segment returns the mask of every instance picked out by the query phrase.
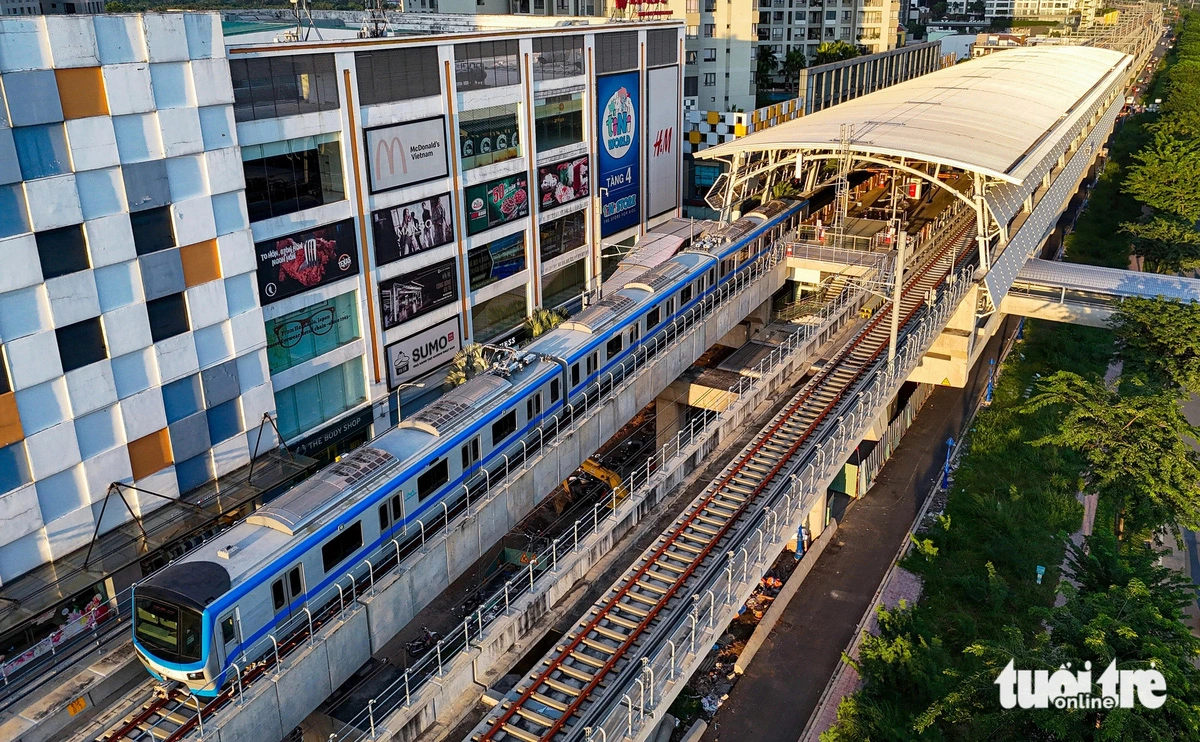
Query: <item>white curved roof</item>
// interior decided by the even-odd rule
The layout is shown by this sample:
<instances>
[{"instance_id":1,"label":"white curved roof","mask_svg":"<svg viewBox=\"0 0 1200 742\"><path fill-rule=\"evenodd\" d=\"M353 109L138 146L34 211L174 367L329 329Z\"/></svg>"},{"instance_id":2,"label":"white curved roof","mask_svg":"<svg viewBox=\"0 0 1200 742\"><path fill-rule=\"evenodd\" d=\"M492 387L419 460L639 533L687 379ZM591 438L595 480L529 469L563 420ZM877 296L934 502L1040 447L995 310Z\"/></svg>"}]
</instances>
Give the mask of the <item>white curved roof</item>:
<instances>
[{"instance_id":1,"label":"white curved roof","mask_svg":"<svg viewBox=\"0 0 1200 742\"><path fill-rule=\"evenodd\" d=\"M1089 47L1065 46L1017 48L988 55L895 85L697 153L697 158L716 158L742 152L787 149L827 149L837 146L842 123L855 124L851 147L857 152L898 156L960 168L1019 184L1036 168L1043 158L1119 77L1132 58L1117 51Z\"/></svg>"}]
</instances>

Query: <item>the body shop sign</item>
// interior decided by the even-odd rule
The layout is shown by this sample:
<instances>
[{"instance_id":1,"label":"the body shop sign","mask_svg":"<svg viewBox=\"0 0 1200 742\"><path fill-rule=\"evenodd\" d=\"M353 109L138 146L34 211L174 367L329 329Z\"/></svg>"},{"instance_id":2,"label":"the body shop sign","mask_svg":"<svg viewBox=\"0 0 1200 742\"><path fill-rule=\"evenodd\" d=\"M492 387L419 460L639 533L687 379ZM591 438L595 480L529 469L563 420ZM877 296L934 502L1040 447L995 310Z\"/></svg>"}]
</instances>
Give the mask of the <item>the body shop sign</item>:
<instances>
[{"instance_id":1,"label":"the body shop sign","mask_svg":"<svg viewBox=\"0 0 1200 742\"><path fill-rule=\"evenodd\" d=\"M637 72L598 77L597 82L598 99L599 183L601 198L601 235L606 236L636 225L640 217L639 190L639 133L637 129L639 106L639 77Z\"/></svg>"},{"instance_id":2,"label":"the body shop sign","mask_svg":"<svg viewBox=\"0 0 1200 742\"><path fill-rule=\"evenodd\" d=\"M370 191L376 193L449 175L444 120L441 116L432 118L366 130L365 135Z\"/></svg>"},{"instance_id":3,"label":"the body shop sign","mask_svg":"<svg viewBox=\"0 0 1200 742\"><path fill-rule=\"evenodd\" d=\"M528 180L525 175L515 175L482 184L468 187L465 191L467 208L468 234L472 235L528 215L529 209Z\"/></svg>"},{"instance_id":4,"label":"the body shop sign","mask_svg":"<svg viewBox=\"0 0 1200 742\"><path fill-rule=\"evenodd\" d=\"M387 346L388 378L389 389L393 389L404 382L424 375L449 362L462 347L462 343L458 317L453 317L428 329Z\"/></svg>"}]
</instances>

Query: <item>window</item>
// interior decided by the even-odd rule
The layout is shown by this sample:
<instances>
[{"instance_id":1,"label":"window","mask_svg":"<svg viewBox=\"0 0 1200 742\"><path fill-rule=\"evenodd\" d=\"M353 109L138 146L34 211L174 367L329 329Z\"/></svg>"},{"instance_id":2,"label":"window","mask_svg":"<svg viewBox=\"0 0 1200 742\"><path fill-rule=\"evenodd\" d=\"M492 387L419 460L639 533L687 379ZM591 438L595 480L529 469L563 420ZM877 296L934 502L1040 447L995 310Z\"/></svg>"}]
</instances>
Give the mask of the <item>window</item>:
<instances>
[{"instance_id":1,"label":"window","mask_svg":"<svg viewBox=\"0 0 1200 742\"><path fill-rule=\"evenodd\" d=\"M714 13L716 10L716 0L705 0L704 11L708 13Z\"/></svg>"},{"instance_id":2,"label":"window","mask_svg":"<svg viewBox=\"0 0 1200 742\"><path fill-rule=\"evenodd\" d=\"M322 555L324 572L328 573L350 556L363 545L361 521L356 522L348 526L322 546Z\"/></svg>"},{"instance_id":3,"label":"window","mask_svg":"<svg viewBox=\"0 0 1200 742\"><path fill-rule=\"evenodd\" d=\"M690 50L685 52L686 56L686 64L691 65L696 64L698 60L698 52L694 50Z\"/></svg>"},{"instance_id":4,"label":"window","mask_svg":"<svg viewBox=\"0 0 1200 742\"><path fill-rule=\"evenodd\" d=\"M526 266L526 256L524 235L523 231L494 240L485 245L471 249L468 253L469 283L472 292L491 284L514 275L524 270Z\"/></svg>"},{"instance_id":5,"label":"window","mask_svg":"<svg viewBox=\"0 0 1200 742\"><path fill-rule=\"evenodd\" d=\"M649 310L646 315L646 325L648 330L658 325L660 321L660 307L656 305Z\"/></svg>"},{"instance_id":6,"label":"window","mask_svg":"<svg viewBox=\"0 0 1200 742\"><path fill-rule=\"evenodd\" d=\"M578 300L586 288L586 272L585 265L586 259L581 259L560 269L552 271L544 271L542 277L542 303L544 307L551 308L562 307Z\"/></svg>"},{"instance_id":7,"label":"window","mask_svg":"<svg viewBox=\"0 0 1200 742\"><path fill-rule=\"evenodd\" d=\"M302 596L304 592L303 587L303 583L301 571L301 567L298 566L291 569L288 574L290 591L294 598Z\"/></svg>"},{"instance_id":8,"label":"window","mask_svg":"<svg viewBox=\"0 0 1200 742\"><path fill-rule=\"evenodd\" d=\"M716 86L716 73L704 73L704 86Z\"/></svg>"},{"instance_id":9,"label":"window","mask_svg":"<svg viewBox=\"0 0 1200 742\"><path fill-rule=\"evenodd\" d=\"M687 39L694 39L698 38L699 32L699 25L687 25L685 34Z\"/></svg>"},{"instance_id":10,"label":"window","mask_svg":"<svg viewBox=\"0 0 1200 742\"><path fill-rule=\"evenodd\" d=\"M361 337L358 315L357 292L352 291L267 321L265 325L268 363L271 374L276 374L341 347Z\"/></svg>"},{"instance_id":11,"label":"window","mask_svg":"<svg viewBox=\"0 0 1200 742\"><path fill-rule=\"evenodd\" d=\"M717 50L714 48L706 48L702 51L704 52L703 61L708 62L715 62L717 58Z\"/></svg>"},{"instance_id":12,"label":"window","mask_svg":"<svg viewBox=\"0 0 1200 742\"><path fill-rule=\"evenodd\" d=\"M583 70L583 37L576 35L568 36L554 35L543 37L536 37L532 40L533 58L533 72L534 80L542 80L557 79L582 74Z\"/></svg>"},{"instance_id":13,"label":"window","mask_svg":"<svg viewBox=\"0 0 1200 742\"><path fill-rule=\"evenodd\" d=\"M389 507L387 503L379 506L378 511L380 530L381 534L385 533L390 524Z\"/></svg>"},{"instance_id":14,"label":"window","mask_svg":"<svg viewBox=\"0 0 1200 742\"><path fill-rule=\"evenodd\" d=\"M361 106L414 99L440 94L440 76L436 46L378 50L355 53L359 97Z\"/></svg>"},{"instance_id":15,"label":"window","mask_svg":"<svg viewBox=\"0 0 1200 742\"><path fill-rule=\"evenodd\" d=\"M551 381L550 386L550 398L552 404L558 401L560 397L560 381L556 378Z\"/></svg>"},{"instance_id":16,"label":"window","mask_svg":"<svg viewBox=\"0 0 1200 742\"><path fill-rule=\"evenodd\" d=\"M460 153L463 171L490 164L501 162L521 156L516 103L462 112L459 118L459 135Z\"/></svg>"},{"instance_id":17,"label":"window","mask_svg":"<svg viewBox=\"0 0 1200 742\"><path fill-rule=\"evenodd\" d=\"M275 612L279 612L286 604L286 597L282 579L275 581L272 585L272 594L273 608Z\"/></svg>"},{"instance_id":18,"label":"window","mask_svg":"<svg viewBox=\"0 0 1200 742\"><path fill-rule=\"evenodd\" d=\"M579 385L580 381L580 371L579 364L577 363L571 366L571 383L572 387Z\"/></svg>"},{"instance_id":19,"label":"window","mask_svg":"<svg viewBox=\"0 0 1200 742\"><path fill-rule=\"evenodd\" d=\"M48 177L70 172L70 162L63 125L60 123L13 128L12 133L22 178L26 180Z\"/></svg>"},{"instance_id":20,"label":"window","mask_svg":"<svg viewBox=\"0 0 1200 742\"><path fill-rule=\"evenodd\" d=\"M448 481L448 459L442 458L430 465L430 467L417 478L417 487L418 501L423 501L433 494Z\"/></svg>"},{"instance_id":21,"label":"window","mask_svg":"<svg viewBox=\"0 0 1200 742\"><path fill-rule=\"evenodd\" d=\"M107 358L107 350L99 318L93 318L56 329L55 331L64 373L99 361Z\"/></svg>"},{"instance_id":22,"label":"window","mask_svg":"<svg viewBox=\"0 0 1200 742\"><path fill-rule=\"evenodd\" d=\"M596 74L607 74L613 72L638 69L639 64L638 34L635 30L611 33L597 33L594 40L596 65Z\"/></svg>"},{"instance_id":23,"label":"window","mask_svg":"<svg viewBox=\"0 0 1200 742\"><path fill-rule=\"evenodd\" d=\"M541 395L538 393L532 396L527 402L527 420L531 422L542 413Z\"/></svg>"},{"instance_id":24,"label":"window","mask_svg":"<svg viewBox=\"0 0 1200 742\"><path fill-rule=\"evenodd\" d=\"M629 335L630 344L631 348L636 343L640 336L640 326L636 324L630 328Z\"/></svg>"},{"instance_id":25,"label":"window","mask_svg":"<svg viewBox=\"0 0 1200 742\"><path fill-rule=\"evenodd\" d=\"M166 296L147 302L146 306L150 324L152 339L156 342L181 334L190 330L184 294L179 293Z\"/></svg>"},{"instance_id":26,"label":"window","mask_svg":"<svg viewBox=\"0 0 1200 742\"><path fill-rule=\"evenodd\" d=\"M698 95L698 76L685 76L684 81L684 97L694 97Z\"/></svg>"},{"instance_id":27,"label":"window","mask_svg":"<svg viewBox=\"0 0 1200 742\"><path fill-rule=\"evenodd\" d=\"M704 38L713 38L715 35L715 24L704 24Z\"/></svg>"},{"instance_id":28,"label":"window","mask_svg":"<svg viewBox=\"0 0 1200 742\"><path fill-rule=\"evenodd\" d=\"M136 212L130 214L130 218L136 251L137 255L144 255L173 247L175 243L170 211L170 207L165 206Z\"/></svg>"},{"instance_id":29,"label":"window","mask_svg":"<svg viewBox=\"0 0 1200 742\"><path fill-rule=\"evenodd\" d=\"M392 520L398 523L403 520L403 510L402 497L399 495L394 495L390 500Z\"/></svg>"},{"instance_id":30,"label":"window","mask_svg":"<svg viewBox=\"0 0 1200 742\"><path fill-rule=\"evenodd\" d=\"M332 53L239 60L229 60L229 66L234 92L234 106L235 120L241 122L338 109L339 105L337 74Z\"/></svg>"},{"instance_id":31,"label":"window","mask_svg":"<svg viewBox=\"0 0 1200 742\"><path fill-rule=\"evenodd\" d=\"M544 262L581 247L586 243L586 211L578 211L539 225L540 239L540 259Z\"/></svg>"},{"instance_id":32,"label":"window","mask_svg":"<svg viewBox=\"0 0 1200 742\"><path fill-rule=\"evenodd\" d=\"M825 21L832 22L836 21L837 15L837 10L829 10L825 12Z\"/></svg>"},{"instance_id":33,"label":"window","mask_svg":"<svg viewBox=\"0 0 1200 742\"><path fill-rule=\"evenodd\" d=\"M187 663L199 660L201 647L201 617L198 612L153 599L140 597L136 600L135 621L135 635L141 644L158 658L175 663Z\"/></svg>"},{"instance_id":34,"label":"window","mask_svg":"<svg viewBox=\"0 0 1200 742\"><path fill-rule=\"evenodd\" d=\"M80 224L36 233L36 241L43 277L49 279L88 269L90 265L82 228Z\"/></svg>"},{"instance_id":35,"label":"window","mask_svg":"<svg viewBox=\"0 0 1200 742\"><path fill-rule=\"evenodd\" d=\"M597 363L597 353L593 353L586 358L586 370L589 377L597 371L598 364Z\"/></svg>"},{"instance_id":36,"label":"window","mask_svg":"<svg viewBox=\"0 0 1200 742\"><path fill-rule=\"evenodd\" d=\"M504 439L515 432L517 427L515 410L511 410L491 425L492 447L497 448Z\"/></svg>"},{"instance_id":37,"label":"window","mask_svg":"<svg viewBox=\"0 0 1200 742\"><path fill-rule=\"evenodd\" d=\"M227 645L236 639L235 621L234 616L230 615L223 619L220 623L223 643Z\"/></svg>"},{"instance_id":38,"label":"window","mask_svg":"<svg viewBox=\"0 0 1200 742\"><path fill-rule=\"evenodd\" d=\"M291 439L328 421L357 406L366 399L362 356L357 356L342 364L326 370L317 375L276 391L275 398L278 414L277 423L283 439Z\"/></svg>"},{"instance_id":39,"label":"window","mask_svg":"<svg viewBox=\"0 0 1200 742\"><path fill-rule=\"evenodd\" d=\"M690 14L699 12L699 0L687 0L685 10L685 12Z\"/></svg>"},{"instance_id":40,"label":"window","mask_svg":"<svg viewBox=\"0 0 1200 742\"><path fill-rule=\"evenodd\" d=\"M488 41L455 45L454 54L455 58L456 86L458 91L503 87L520 83L520 68L518 62L518 42L514 40Z\"/></svg>"},{"instance_id":41,"label":"window","mask_svg":"<svg viewBox=\"0 0 1200 742\"><path fill-rule=\"evenodd\" d=\"M480 440L477 435L467 442L461 449L462 463L462 469L464 473L470 468L469 467L480 460Z\"/></svg>"},{"instance_id":42,"label":"window","mask_svg":"<svg viewBox=\"0 0 1200 742\"><path fill-rule=\"evenodd\" d=\"M535 112L536 151L541 152L584 141L582 93L567 94L535 99Z\"/></svg>"},{"instance_id":43,"label":"window","mask_svg":"<svg viewBox=\"0 0 1200 742\"><path fill-rule=\"evenodd\" d=\"M247 205L250 221L258 221L345 199L340 148L337 134L322 134L316 136L242 147L242 156L246 185Z\"/></svg>"},{"instance_id":44,"label":"window","mask_svg":"<svg viewBox=\"0 0 1200 742\"><path fill-rule=\"evenodd\" d=\"M613 359L619 354L622 348L622 336L617 334L607 342L606 349L608 359Z\"/></svg>"},{"instance_id":45,"label":"window","mask_svg":"<svg viewBox=\"0 0 1200 742\"><path fill-rule=\"evenodd\" d=\"M680 301L681 307L689 301L692 297L693 290L690 284L681 289L680 294Z\"/></svg>"},{"instance_id":46,"label":"window","mask_svg":"<svg viewBox=\"0 0 1200 742\"><path fill-rule=\"evenodd\" d=\"M519 287L477 304L471 309L477 342L484 342L500 336L509 331L520 327L528 313L525 283Z\"/></svg>"}]
</instances>

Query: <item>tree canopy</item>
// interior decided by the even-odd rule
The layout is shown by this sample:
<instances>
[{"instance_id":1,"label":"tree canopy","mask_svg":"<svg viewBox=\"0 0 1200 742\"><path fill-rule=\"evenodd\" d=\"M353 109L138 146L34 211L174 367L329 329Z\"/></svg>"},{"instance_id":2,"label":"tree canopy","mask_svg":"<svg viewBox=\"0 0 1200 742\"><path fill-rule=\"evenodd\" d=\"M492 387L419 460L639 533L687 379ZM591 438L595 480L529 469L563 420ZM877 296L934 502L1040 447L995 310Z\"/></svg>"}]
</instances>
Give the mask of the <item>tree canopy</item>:
<instances>
[{"instance_id":1,"label":"tree canopy","mask_svg":"<svg viewBox=\"0 0 1200 742\"><path fill-rule=\"evenodd\" d=\"M858 47L843 40L822 42L817 48L814 63L818 65L854 58L860 55Z\"/></svg>"},{"instance_id":2,"label":"tree canopy","mask_svg":"<svg viewBox=\"0 0 1200 742\"><path fill-rule=\"evenodd\" d=\"M1150 375L1160 385L1181 387L1195 394L1200 394L1200 305L1159 299L1126 298L1111 321L1115 334L1118 354L1128 371Z\"/></svg>"},{"instance_id":3,"label":"tree canopy","mask_svg":"<svg viewBox=\"0 0 1200 742\"><path fill-rule=\"evenodd\" d=\"M789 84L797 84L800 73L807 65L807 60L803 51L799 48L794 48L788 51L781 66L781 70Z\"/></svg>"},{"instance_id":4,"label":"tree canopy","mask_svg":"<svg viewBox=\"0 0 1200 742\"><path fill-rule=\"evenodd\" d=\"M1129 222L1122 224L1122 231L1132 236L1132 252L1145 260L1144 266L1147 271L1162 273L1174 273L1200 266L1200 235L1188 221L1175 215L1159 213L1139 222Z\"/></svg>"},{"instance_id":5,"label":"tree canopy","mask_svg":"<svg viewBox=\"0 0 1200 742\"><path fill-rule=\"evenodd\" d=\"M765 88L771 74L775 71L779 64L777 56L772 46L768 45L761 45L757 47L757 77L759 86Z\"/></svg>"},{"instance_id":6,"label":"tree canopy","mask_svg":"<svg viewBox=\"0 0 1200 742\"><path fill-rule=\"evenodd\" d=\"M1135 161L1125 182L1125 191L1156 211L1179 216L1194 224L1200 217L1200 138L1191 136L1186 126L1174 118L1165 118L1153 126L1153 136L1149 145L1132 156Z\"/></svg>"}]
</instances>

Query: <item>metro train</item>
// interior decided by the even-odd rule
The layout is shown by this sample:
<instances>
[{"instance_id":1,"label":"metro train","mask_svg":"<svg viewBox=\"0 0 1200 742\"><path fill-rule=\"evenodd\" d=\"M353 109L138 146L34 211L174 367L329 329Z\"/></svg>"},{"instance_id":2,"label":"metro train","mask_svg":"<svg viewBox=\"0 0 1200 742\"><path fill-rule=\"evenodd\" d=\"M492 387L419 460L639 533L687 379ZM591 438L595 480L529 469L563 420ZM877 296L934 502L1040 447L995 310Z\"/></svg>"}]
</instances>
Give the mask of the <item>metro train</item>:
<instances>
[{"instance_id":1,"label":"metro train","mask_svg":"<svg viewBox=\"0 0 1200 742\"><path fill-rule=\"evenodd\" d=\"M795 227L806 211L808 201L770 201L730 224L712 228L683 244L683 249L513 354L508 362L474 377L350 454L271 501L228 530L137 584L134 589L133 643L138 657L155 678L180 682L200 696L215 696L233 677L232 664L242 668L273 648L273 637L328 601L335 584L347 577L363 578L369 568L363 560L393 542L414 538L463 498L467 483L504 465L504 454L541 435L536 429L567 404L578 404L587 390L639 348L767 252L776 237Z\"/></svg>"}]
</instances>

